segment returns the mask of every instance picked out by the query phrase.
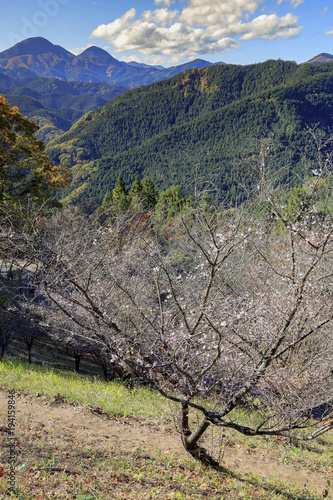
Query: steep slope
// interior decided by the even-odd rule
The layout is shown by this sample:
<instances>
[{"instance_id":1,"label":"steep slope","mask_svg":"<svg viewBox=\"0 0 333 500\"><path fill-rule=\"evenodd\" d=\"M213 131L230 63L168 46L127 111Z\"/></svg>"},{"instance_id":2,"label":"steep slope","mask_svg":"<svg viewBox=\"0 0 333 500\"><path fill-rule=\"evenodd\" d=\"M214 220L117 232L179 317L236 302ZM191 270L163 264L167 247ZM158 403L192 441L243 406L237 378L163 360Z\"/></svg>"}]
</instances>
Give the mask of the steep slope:
<instances>
[{"instance_id":1,"label":"steep slope","mask_svg":"<svg viewBox=\"0 0 333 500\"><path fill-rule=\"evenodd\" d=\"M295 151L305 143L305 128L319 123L324 133L329 135L333 128L333 67L329 65L297 65L292 62L269 61L245 67L223 65L188 71L168 80L130 91L118 97L102 108L84 115L66 134L49 144L48 152L55 161L66 160L72 169L73 181L71 188L64 194L69 201L82 200L83 196L100 202L105 192L113 188L117 176L121 173L129 184L137 174L152 176L160 189L180 182L190 193L193 176L193 163L199 162L198 173L207 177L213 172L218 174L215 180L218 198L233 203L242 196L239 184L249 181L249 173L241 167L233 167L233 157L249 145L253 138L267 132L274 133L279 151L279 161L274 168L284 167L286 177L295 166ZM191 163L184 151L190 152L195 160Z\"/></svg>"},{"instance_id":2,"label":"steep slope","mask_svg":"<svg viewBox=\"0 0 333 500\"><path fill-rule=\"evenodd\" d=\"M130 91L111 102L103 108L91 113L81 120L66 134L61 138L61 142L71 140L76 136L78 142L86 143L90 158L95 159L107 154L112 154L128 149L144 140L151 138L175 125L185 123L203 113L221 108L241 98L285 82L295 71L297 67L295 63L285 63L278 61L269 61L265 63L246 67L236 66L218 66L185 72L168 80Z\"/></svg>"},{"instance_id":3,"label":"steep slope","mask_svg":"<svg viewBox=\"0 0 333 500\"><path fill-rule=\"evenodd\" d=\"M29 118L34 120L41 127L36 136L46 143L68 130L85 113L103 106L109 101L127 90L127 88L119 86L114 86L104 83L67 82L57 79L40 78L30 79L15 79L0 74L0 93L5 96L12 106L18 106L21 112Z\"/></svg>"}]
</instances>

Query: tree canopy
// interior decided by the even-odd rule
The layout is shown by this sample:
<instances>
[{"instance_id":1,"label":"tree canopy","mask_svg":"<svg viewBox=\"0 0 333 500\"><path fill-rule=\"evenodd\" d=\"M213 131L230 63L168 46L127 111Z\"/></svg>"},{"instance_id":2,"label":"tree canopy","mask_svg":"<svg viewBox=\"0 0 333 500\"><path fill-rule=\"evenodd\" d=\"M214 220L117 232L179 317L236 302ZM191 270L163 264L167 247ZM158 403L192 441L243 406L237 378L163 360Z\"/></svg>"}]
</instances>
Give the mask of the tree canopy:
<instances>
[{"instance_id":1,"label":"tree canopy","mask_svg":"<svg viewBox=\"0 0 333 500\"><path fill-rule=\"evenodd\" d=\"M45 155L43 143L36 138L35 134L38 128L36 124L22 115L17 107L11 107L3 96L0 96L0 205L14 205L29 198L39 202L48 198L58 189L66 186L69 182L68 168L61 166L55 166L51 160Z\"/></svg>"}]
</instances>

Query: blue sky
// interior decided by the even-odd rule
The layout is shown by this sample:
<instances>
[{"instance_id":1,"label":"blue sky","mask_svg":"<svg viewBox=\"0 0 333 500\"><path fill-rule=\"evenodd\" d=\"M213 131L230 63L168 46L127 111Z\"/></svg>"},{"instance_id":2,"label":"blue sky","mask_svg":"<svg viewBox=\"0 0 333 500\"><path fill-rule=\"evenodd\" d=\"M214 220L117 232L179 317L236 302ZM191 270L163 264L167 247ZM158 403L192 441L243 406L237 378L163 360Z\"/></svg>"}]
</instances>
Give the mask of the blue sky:
<instances>
[{"instance_id":1,"label":"blue sky","mask_svg":"<svg viewBox=\"0 0 333 500\"><path fill-rule=\"evenodd\" d=\"M137 0L106 1L94 0L14 0L6 2L2 0L0 15L0 51L7 49L17 42L30 37L41 36L75 53L81 52L91 44L107 49L118 60L135 60L146 63L168 66L181 63L199 57L212 62L222 61L228 63L249 64L272 59L294 60L299 64L322 52L333 53L333 6L330 0Z\"/></svg>"}]
</instances>

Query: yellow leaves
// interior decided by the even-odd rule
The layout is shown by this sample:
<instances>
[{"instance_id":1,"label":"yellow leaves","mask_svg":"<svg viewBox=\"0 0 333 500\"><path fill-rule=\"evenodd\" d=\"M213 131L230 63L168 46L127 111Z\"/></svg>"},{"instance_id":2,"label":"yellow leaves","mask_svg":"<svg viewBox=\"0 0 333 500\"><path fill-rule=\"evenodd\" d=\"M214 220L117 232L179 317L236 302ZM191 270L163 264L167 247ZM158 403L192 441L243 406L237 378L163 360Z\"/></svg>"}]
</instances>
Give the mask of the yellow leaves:
<instances>
[{"instance_id":1,"label":"yellow leaves","mask_svg":"<svg viewBox=\"0 0 333 500\"><path fill-rule=\"evenodd\" d=\"M70 180L70 174L69 170L66 166L62 165L57 166L49 162L45 162L39 167L38 167L32 171L32 175L38 180L40 184L44 184L46 188L54 191L65 187L69 184Z\"/></svg>"},{"instance_id":2,"label":"yellow leaves","mask_svg":"<svg viewBox=\"0 0 333 500\"><path fill-rule=\"evenodd\" d=\"M55 191L68 185L70 180L69 171L65 166L55 166L44 153L44 144L40 141L34 135L38 128L35 123L22 116L17 107L11 107L3 96L0 96L0 176L1 180L0 187L0 203L11 203L15 205L17 201L21 202L28 196L34 200L39 201L49 198Z\"/></svg>"},{"instance_id":3,"label":"yellow leaves","mask_svg":"<svg viewBox=\"0 0 333 500\"><path fill-rule=\"evenodd\" d=\"M191 81L189 77L186 77L182 79L181 82L184 87L186 85Z\"/></svg>"}]
</instances>

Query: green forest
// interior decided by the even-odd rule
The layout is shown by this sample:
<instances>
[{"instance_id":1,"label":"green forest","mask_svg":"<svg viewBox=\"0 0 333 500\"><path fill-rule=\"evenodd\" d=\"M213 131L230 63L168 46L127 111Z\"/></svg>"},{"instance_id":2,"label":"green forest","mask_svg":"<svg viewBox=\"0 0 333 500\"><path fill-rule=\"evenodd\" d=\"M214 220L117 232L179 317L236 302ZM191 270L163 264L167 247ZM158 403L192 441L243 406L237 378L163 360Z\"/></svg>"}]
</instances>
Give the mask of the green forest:
<instances>
[{"instance_id":1,"label":"green forest","mask_svg":"<svg viewBox=\"0 0 333 500\"><path fill-rule=\"evenodd\" d=\"M241 184L251 182L249 170L238 159L245 156L249 157L257 151L258 145L256 139L266 136L274 138L272 156L276 171L283 167L283 180L287 180L298 167L299 159L298 151L306 145L307 128L318 127L326 137L332 132L333 67L329 64L313 65L271 60L266 62L247 66L219 65L184 72L168 80L135 89L120 95L102 107L83 116L69 131L48 144L47 151L53 161L64 162L71 168L72 184L64 193L63 199L67 202L79 202L88 198L93 205L99 205L107 191L112 190L120 173L128 186L138 174L141 178L148 176L153 179L158 189L163 190L173 185L182 185L187 195L191 194L193 179L197 175L214 177L215 197L230 206L243 198Z\"/></svg>"},{"instance_id":2,"label":"green forest","mask_svg":"<svg viewBox=\"0 0 333 500\"><path fill-rule=\"evenodd\" d=\"M268 498L311 499L328 497L330 486L333 418L333 330L332 275L333 263L333 139L330 135L329 74L301 68L305 76L295 84L280 83L295 78L292 62L284 75L277 69L285 63L275 62L277 85L234 100L219 108L199 112L206 107L213 107L211 84L206 70L186 74L178 81L178 107L168 82L161 86L171 92L158 93L158 85L128 93L80 120L65 138L68 142L55 141L48 148L61 164L56 167L45 153L44 144L34 136L38 127L0 97L1 152L0 229L0 369L4 389L29 397L28 420L17 419L18 446L25 451L16 455L17 482L10 488L22 498L39 498L47 489L61 498L76 497L104 499L114 492L113 468L103 463L103 456L93 443L107 442L107 455L115 458L112 439L128 420L130 433L137 425L141 455L157 425L163 433L157 444L171 437L164 424L171 424L176 438L169 447L190 479L189 464L194 464L200 479L200 498L243 498L262 500ZM40 422L32 440L30 418L46 405L45 395L53 395L46 415L58 411L68 421L66 407L83 403L70 376L49 378L51 365L40 357L37 371L32 366L39 353L39 346L55 361L71 357L86 383L79 386L85 407L107 422L112 416L118 428L104 431L99 442L95 433L102 421L91 425L92 414L76 414L85 426L81 433L87 448L75 445L79 455L73 455L73 419L68 435L59 416L53 427L59 435L56 442L46 425L45 451L41 452ZM263 469L272 448L282 450L272 458L272 464L293 464L292 479L316 471L316 495L306 490L308 478L297 490L289 485L255 477L253 465L264 455ZM249 475L242 461L236 475L227 469L222 451L224 435L235 451L242 445L246 459L253 453ZM152 484L128 455L125 483L148 485L142 498L152 498ZM163 123L163 104L148 103L147 91L163 96L174 112L174 126ZM84 470L84 495L72 495L73 481L64 495L58 493L69 473L78 478ZM203 491L202 468L218 473L219 481L233 481L226 490L210 485ZM129 149L119 133L112 142L108 123L116 130L117 119L124 132L135 122L138 140L128 138ZM164 150L164 166L173 158L174 174L162 179L164 171L156 160ZM0 494L7 494L9 460L5 458ZM88 149L95 119L100 128L93 154ZM167 463L168 473L155 482L171 485L169 459L164 453L160 463ZM193 94L193 119L186 120L187 91ZM137 107L143 126L126 100L142 94ZM82 357L89 359L93 378L87 378L80 366ZM195 498L183 475L178 473L178 484L187 484L183 498ZM133 158L123 171L117 171L117 158L126 158ZM148 135L155 105L157 135ZM25 349L30 367L24 371L19 357ZM243 87L252 87L245 77L234 92L241 96ZM107 152L107 136L113 155L97 158L101 151ZM81 204L60 204L64 191L69 199ZM158 409L161 401L169 411L161 418ZM131 405L125 394L141 398ZM36 412L31 411L33 401L41 401ZM164 488L156 498L170 498ZM97 376L96 367L105 379L103 386ZM228 185L220 172L230 172ZM213 153L204 161L207 144ZM113 171L107 167L108 158L115 162ZM249 477L253 495L244 485ZM86 184L78 183L85 170ZM70 453L59 447L68 442ZM143 425L150 435L143 440ZM78 175L71 186L70 173ZM40 372L33 385L31 375ZM87 437L88 425L95 434ZM106 114L109 121L97 121Z\"/></svg>"},{"instance_id":3,"label":"green forest","mask_svg":"<svg viewBox=\"0 0 333 500\"><path fill-rule=\"evenodd\" d=\"M19 107L20 111L30 119L34 120L38 125L37 137L45 143L49 142L57 136L69 130L73 124L87 112L105 105L109 101L128 89L122 86L96 82L92 83L87 82L65 81L55 78L26 78L14 79L0 73L0 94L4 96L11 105Z\"/></svg>"}]
</instances>

